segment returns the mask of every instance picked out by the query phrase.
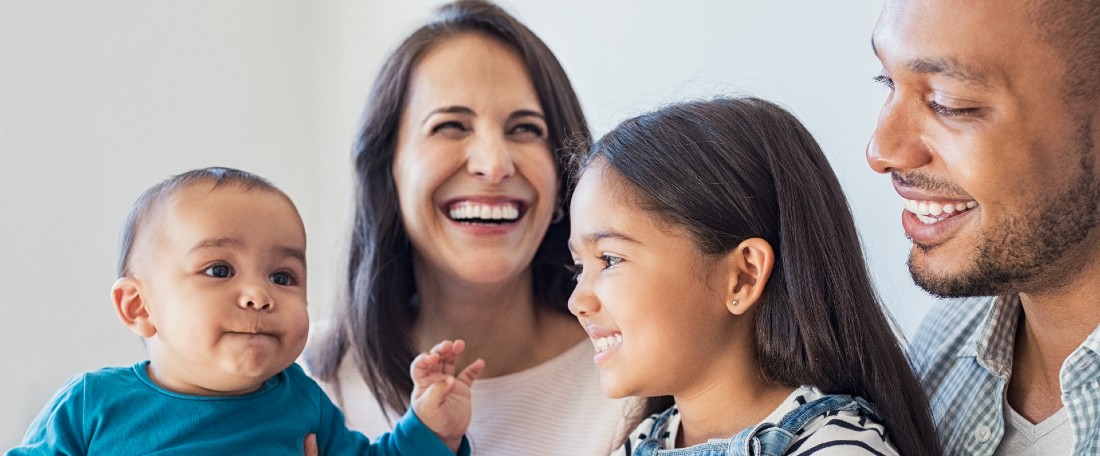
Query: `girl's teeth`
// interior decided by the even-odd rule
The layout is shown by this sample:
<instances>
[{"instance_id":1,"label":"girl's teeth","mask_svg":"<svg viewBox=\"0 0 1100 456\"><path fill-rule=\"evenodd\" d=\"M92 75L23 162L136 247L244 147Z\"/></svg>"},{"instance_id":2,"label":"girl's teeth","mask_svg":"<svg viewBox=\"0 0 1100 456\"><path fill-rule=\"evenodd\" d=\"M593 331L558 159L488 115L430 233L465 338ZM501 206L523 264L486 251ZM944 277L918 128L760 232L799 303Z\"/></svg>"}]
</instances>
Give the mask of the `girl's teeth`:
<instances>
[{"instance_id":1,"label":"girl's teeth","mask_svg":"<svg viewBox=\"0 0 1100 456\"><path fill-rule=\"evenodd\" d=\"M621 344L623 340L621 333L620 334L592 339L597 352L602 352L615 347Z\"/></svg>"}]
</instances>

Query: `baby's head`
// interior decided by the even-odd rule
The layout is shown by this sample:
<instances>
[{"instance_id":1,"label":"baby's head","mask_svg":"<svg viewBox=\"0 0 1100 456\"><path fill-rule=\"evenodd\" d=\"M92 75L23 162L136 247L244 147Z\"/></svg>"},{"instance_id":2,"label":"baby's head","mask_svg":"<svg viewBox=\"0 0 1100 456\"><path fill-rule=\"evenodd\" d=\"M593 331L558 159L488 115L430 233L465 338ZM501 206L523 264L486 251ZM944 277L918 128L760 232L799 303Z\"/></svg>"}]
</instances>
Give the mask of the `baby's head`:
<instances>
[{"instance_id":1,"label":"baby's head","mask_svg":"<svg viewBox=\"0 0 1100 456\"><path fill-rule=\"evenodd\" d=\"M206 168L177 175L147 190L133 206L125 222L120 240L119 277L111 291L118 315L127 327L145 340L150 359L149 376L161 386L180 393L196 395L238 395L257 390L265 381L292 364L304 348L307 334L305 231L297 210L288 197L265 179L242 171L224 168Z\"/></svg>"}]
</instances>

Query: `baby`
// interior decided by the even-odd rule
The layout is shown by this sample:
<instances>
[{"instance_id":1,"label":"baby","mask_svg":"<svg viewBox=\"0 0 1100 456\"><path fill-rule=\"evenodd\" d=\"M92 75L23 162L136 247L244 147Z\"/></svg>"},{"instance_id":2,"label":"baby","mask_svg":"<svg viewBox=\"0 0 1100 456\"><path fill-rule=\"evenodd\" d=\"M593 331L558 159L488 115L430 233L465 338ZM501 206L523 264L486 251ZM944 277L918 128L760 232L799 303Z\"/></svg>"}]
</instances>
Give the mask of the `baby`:
<instances>
[{"instance_id":1,"label":"baby","mask_svg":"<svg viewBox=\"0 0 1100 456\"><path fill-rule=\"evenodd\" d=\"M455 361L464 349L463 341L444 341L415 358L410 369L415 385L410 408L391 433L380 436L372 445L364 435L346 429L342 413L295 362L307 340L305 228L291 199L266 180L246 172L223 168L208 168L177 175L147 190L134 205L121 232L119 278L110 291L117 313L124 324L143 339L150 358L131 367L103 369L75 376L58 392L31 425L21 445L7 455L44 454L303 454L303 438L314 433L320 454L470 454L464 434L471 418L470 386L485 365L480 359L455 377Z\"/></svg>"}]
</instances>

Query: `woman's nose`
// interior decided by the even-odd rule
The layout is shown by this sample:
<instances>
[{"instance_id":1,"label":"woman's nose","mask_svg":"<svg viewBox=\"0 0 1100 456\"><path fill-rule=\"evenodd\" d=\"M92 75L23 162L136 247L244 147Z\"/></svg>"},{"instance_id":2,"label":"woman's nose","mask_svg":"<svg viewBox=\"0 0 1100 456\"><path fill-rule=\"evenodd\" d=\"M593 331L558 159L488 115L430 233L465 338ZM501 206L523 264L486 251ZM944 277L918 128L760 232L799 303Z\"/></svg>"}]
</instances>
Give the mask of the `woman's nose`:
<instances>
[{"instance_id":1,"label":"woman's nose","mask_svg":"<svg viewBox=\"0 0 1100 456\"><path fill-rule=\"evenodd\" d=\"M491 137L485 137L470 144L467 151L467 168L469 173L489 183L499 183L515 174L515 168L510 148L505 138Z\"/></svg>"}]
</instances>

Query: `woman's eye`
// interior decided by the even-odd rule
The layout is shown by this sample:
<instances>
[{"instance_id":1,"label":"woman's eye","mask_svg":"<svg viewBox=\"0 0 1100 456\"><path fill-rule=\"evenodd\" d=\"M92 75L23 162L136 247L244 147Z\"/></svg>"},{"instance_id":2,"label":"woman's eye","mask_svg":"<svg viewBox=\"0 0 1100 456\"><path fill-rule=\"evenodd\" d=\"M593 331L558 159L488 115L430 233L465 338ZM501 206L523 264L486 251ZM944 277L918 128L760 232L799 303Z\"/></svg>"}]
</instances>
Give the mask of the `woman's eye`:
<instances>
[{"instance_id":1,"label":"woman's eye","mask_svg":"<svg viewBox=\"0 0 1100 456\"><path fill-rule=\"evenodd\" d=\"M291 274L284 272L278 272L270 275L270 281L277 285L283 286L287 286L294 285L296 282L294 278Z\"/></svg>"},{"instance_id":2,"label":"woman's eye","mask_svg":"<svg viewBox=\"0 0 1100 456\"><path fill-rule=\"evenodd\" d=\"M460 134L465 133L468 129L464 124L458 121L444 121L434 126L431 131L434 134L443 132L450 134Z\"/></svg>"},{"instance_id":3,"label":"woman's eye","mask_svg":"<svg viewBox=\"0 0 1100 456\"><path fill-rule=\"evenodd\" d=\"M233 272L231 268L227 265L221 264L215 264L205 269L202 273L208 276L218 278L228 278L232 276Z\"/></svg>"},{"instance_id":4,"label":"woman's eye","mask_svg":"<svg viewBox=\"0 0 1100 456\"><path fill-rule=\"evenodd\" d=\"M536 124L530 123L524 123L516 126L511 129L511 134L519 134L542 138L544 135L545 130L540 126Z\"/></svg>"}]
</instances>

